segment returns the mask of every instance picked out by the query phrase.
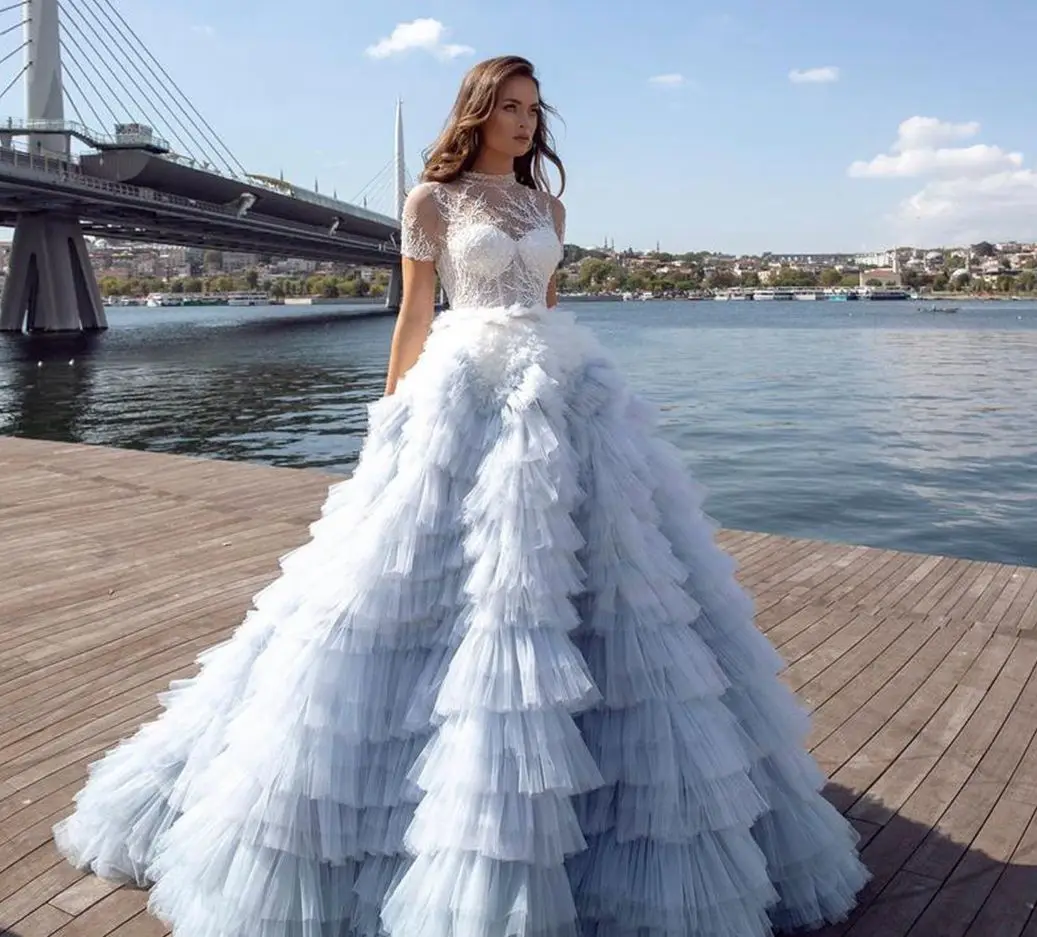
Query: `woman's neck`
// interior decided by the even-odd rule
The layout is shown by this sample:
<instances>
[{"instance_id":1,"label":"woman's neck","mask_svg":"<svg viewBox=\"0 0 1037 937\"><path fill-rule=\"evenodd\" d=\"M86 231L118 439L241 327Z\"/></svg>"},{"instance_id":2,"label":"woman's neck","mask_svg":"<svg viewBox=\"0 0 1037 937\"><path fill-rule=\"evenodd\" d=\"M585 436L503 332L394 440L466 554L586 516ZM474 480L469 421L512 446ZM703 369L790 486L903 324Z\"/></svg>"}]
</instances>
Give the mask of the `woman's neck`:
<instances>
[{"instance_id":1,"label":"woman's neck","mask_svg":"<svg viewBox=\"0 0 1037 937\"><path fill-rule=\"evenodd\" d=\"M477 156L471 168L474 172L485 175L492 175L509 176L514 175L514 159L506 154L483 150Z\"/></svg>"}]
</instances>

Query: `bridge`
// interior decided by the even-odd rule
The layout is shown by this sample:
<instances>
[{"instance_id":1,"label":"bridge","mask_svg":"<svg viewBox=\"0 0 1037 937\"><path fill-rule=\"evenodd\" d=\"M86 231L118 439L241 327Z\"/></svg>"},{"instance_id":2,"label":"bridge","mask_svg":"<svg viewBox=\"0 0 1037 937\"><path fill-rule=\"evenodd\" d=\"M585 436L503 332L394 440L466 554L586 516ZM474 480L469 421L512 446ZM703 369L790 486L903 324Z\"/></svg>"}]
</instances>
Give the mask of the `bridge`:
<instances>
[{"instance_id":1,"label":"bridge","mask_svg":"<svg viewBox=\"0 0 1037 937\"><path fill-rule=\"evenodd\" d=\"M23 42L0 60L0 67L21 52L23 65L0 93L0 100L21 80L25 94L25 117L0 119L0 224L16 229L0 309L0 331L62 331L106 328L106 318L84 237L141 241L392 268L387 305L397 305L400 298L399 218L408 181L403 156L402 112L397 103L395 157L370 184L393 184L393 206L382 213L262 174L247 171L145 46L111 0L23 0L0 7L0 38L21 28ZM4 29L4 14L21 18ZM113 125L111 133L104 131L106 115ZM77 120L66 120L66 104Z\"/></svg>"}]
</instances>

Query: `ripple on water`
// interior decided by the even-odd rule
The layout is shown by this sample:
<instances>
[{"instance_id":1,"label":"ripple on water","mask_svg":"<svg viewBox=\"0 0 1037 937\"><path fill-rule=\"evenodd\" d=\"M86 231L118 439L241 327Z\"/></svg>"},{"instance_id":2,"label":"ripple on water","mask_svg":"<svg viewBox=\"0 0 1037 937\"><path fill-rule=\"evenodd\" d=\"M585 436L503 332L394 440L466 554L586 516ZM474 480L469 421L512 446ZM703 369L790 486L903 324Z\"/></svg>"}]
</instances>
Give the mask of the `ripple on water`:
<instances>
[{"instance_id":1,"label":"ripple on water","mask_svg":"<svg viewBox=\"0 0 1037 937\"><path fill-rule=\"evenodd\" d=\"M1037 537L1033 532L1037 490L1037 305L1020 303L967 306L957 317L920 313L912 303L860 304L847 312L824 304L712 303L581 304L577 311L611 347L633 386L659 407L661 432L681 449L686 463L710 489L709 511L727 526L1037 565ZM109 332L94 336L6 336L0 343L0 432L30 436L341 471L350 471L360 453L368 403L382 392L392 318L349 320L333 313L310 314L274 309L113 310Z\"/></svg>"}]
</instances>

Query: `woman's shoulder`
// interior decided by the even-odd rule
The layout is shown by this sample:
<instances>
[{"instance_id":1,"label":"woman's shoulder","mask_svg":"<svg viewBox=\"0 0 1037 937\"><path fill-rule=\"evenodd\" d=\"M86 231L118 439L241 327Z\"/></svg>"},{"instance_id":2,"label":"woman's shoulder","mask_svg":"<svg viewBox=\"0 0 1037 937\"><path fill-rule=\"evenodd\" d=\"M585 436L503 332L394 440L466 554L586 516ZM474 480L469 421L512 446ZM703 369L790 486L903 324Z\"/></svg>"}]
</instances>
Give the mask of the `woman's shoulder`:
<instances>
[{"instance_id":1,"label":"woman's shoulder","mask_svg":"<svg viewBox=\"0 0 1037 937\"><path fill-rule=\"evenodd\" d=\"M536 196L543 211L551 215L557 226L564 226L566 215L566 210L564 204L560 198L549 191L543 190L536 190Z\"/></svg>"},{"instance_id":2,"label":"woman's shoulder","mask_svg":"<svg viewBox=\"0 0 1037 937\"><path fill-rule=\"evenodd\" d=\"M439 197L441 188L445 184L435 181L421 181L414 185L410 189L407 194L407 201L417 205L433 201Z\"/></svg>"}]
</instances>

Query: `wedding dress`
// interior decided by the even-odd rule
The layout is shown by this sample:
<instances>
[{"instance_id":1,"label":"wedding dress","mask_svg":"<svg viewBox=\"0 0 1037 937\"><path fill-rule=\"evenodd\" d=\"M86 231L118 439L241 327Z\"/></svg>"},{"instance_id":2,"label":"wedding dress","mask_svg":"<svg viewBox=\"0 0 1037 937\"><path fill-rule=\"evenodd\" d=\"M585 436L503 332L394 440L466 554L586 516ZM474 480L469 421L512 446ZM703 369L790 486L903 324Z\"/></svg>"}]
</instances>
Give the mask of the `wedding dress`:
<instances>
[{"instance_id":1,"label":"wedding dress","mask_svg":"<svg viewBox=\"0 0 1037 937\"><path fill-rule=\"evenodd\" d=\"M777 677L783 662L753 624L753 612L675 451L656 436L650 409L630 393L606 352L568 312L544 305L548 281L560 260L563 218L556 202L505 177L469 173L453 184L421 184L407 198L401 248L407 257L435 261L453 307L436 319L423 352L394 394L370 405L368 436L354 477L332 487L309 542L282 559L283 574L262 592L230 640L202 654L199 675L172 684L162 715L94 763L73 814L54 829L58 846L76 865L113 878L153 884L150 907L182 937L750 937L844 917L866 879L851 825L819 795L824 779L804 747L809 718Z\"/></svg>"}]
</instances>

